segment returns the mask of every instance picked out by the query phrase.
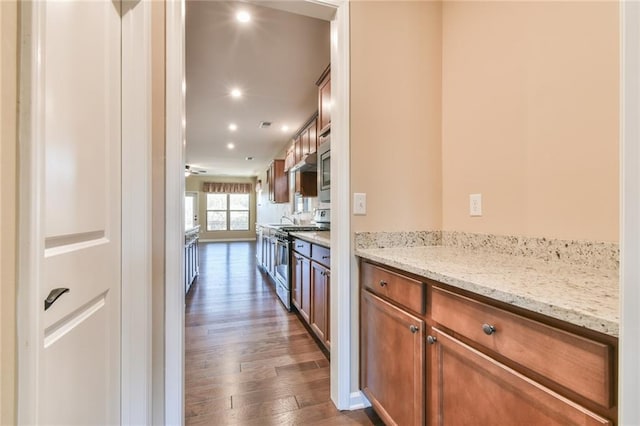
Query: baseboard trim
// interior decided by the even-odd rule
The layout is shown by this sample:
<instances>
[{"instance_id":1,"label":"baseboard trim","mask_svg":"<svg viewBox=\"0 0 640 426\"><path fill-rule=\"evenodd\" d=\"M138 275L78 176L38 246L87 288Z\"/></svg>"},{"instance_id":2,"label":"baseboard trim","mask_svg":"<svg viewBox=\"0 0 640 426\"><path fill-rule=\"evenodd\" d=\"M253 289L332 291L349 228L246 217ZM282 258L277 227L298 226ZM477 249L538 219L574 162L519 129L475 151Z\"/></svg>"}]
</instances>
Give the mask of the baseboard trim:
<instances>
[{"instance_id":1,"label":"baseboard trim","mask_svg":"<svg viewBox=\"0 0 640 426\"><path fill-rule=\"evenodd\" d=\"M356 410L366 408L371 406L371 403L369 401L361 391L357 391L350 394L349 410Z\"/></svg>"}]
</instances>

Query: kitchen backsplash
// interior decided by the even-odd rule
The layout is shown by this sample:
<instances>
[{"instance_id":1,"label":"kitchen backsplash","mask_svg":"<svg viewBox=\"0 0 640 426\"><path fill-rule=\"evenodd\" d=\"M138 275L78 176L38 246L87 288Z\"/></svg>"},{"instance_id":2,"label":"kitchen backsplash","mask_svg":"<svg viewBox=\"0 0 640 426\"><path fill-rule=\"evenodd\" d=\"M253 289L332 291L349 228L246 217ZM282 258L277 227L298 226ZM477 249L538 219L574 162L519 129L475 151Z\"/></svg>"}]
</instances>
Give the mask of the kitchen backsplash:
<instances>
[{"instance_id":1,"label":"kitchen backsplash","mask_svg":"<svg viewBox=\"0 0 640 426\"><path fill-rule=\"evenodd\" d=\"M416 231L412 232L355 232L354 245L356 249L381 248L402 247L415 247L422 246L441 245L441 231Z\"/></svg>"},{"instance_id":2,"label":"kitchen backsplash","mask_svg":"<svg viewBox=\"0 0 640 426\"><path fill-rule=\"evenodd\" d=\"M434 245L449 246L472 250L484 250L504 254L538 259L548 261L559 261L571 264L598 268L615 269L619 268L619 245L615 243L590 241L570 240L563 240L517 236L508 236L450 231L418 231L414 232L363 232L355 234L354 245L356 249L422 246Z\"/></svg>"}]
</instances>

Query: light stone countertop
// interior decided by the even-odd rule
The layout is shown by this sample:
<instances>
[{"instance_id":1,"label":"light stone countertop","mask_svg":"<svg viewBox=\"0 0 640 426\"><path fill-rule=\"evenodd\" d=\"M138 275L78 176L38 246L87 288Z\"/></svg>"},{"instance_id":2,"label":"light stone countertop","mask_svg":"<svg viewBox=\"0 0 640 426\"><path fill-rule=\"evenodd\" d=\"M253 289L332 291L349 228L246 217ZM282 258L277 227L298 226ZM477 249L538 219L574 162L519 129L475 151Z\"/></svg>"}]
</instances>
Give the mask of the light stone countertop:
<instances>
[{"instance_id":1,"label":"light stone countertop","mask_svg":"<svg viewBox=\"0 0 640 426\"><path fill-rule=\"evenodd\" d=\"M619 274L617 269L602 269L559 262L552 262L484 251L442 246L417 246L419 247L365 248L355 250L357 256L405 271L554 318L616 337L619 331Z\"/></svg>"},{"instance_id":2,"label":"light stone countertop","mask_svg":"<svg viewBox=\"0 0 640 426\"><path fill-rule=\"evenodd\" d=\"M292 236L317 244L330 248L330 231L303 231L299 232L291 232Z\"/></svg>"}]
</instances>

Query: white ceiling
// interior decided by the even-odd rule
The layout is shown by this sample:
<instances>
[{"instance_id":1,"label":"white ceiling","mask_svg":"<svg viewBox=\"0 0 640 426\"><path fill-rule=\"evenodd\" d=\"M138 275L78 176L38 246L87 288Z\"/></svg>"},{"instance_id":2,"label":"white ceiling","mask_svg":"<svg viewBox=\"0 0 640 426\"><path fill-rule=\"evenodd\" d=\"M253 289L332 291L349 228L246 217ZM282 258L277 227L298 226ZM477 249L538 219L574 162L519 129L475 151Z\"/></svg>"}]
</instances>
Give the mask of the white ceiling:
<instances>
[{"instance_id":1,"label":"white ceiling","mask_svg":"<svg viewBox=\"0 0 640 426\"><path fill-rule=\"evenodd\" d=\"M194 168L205 169L209 175L254 176L265 170L270 162L290 140L291 136L317 109L317 89L315 82L330 61L330 41L329 22L303 15L321 16L323 11L330 17L331 8L312 10L302 7L303 1L266 1L259 6L254 3L192 0L186 2L186 163ZM252 15L252 21L242 24L234 18L239 9L247 10ZM230 92L233 87L241 88L243 95L240 99L231 98ZM269 121L273 123L269 129L258 128L261 121ZM227 127L232 122L238 125L238 130L232 133ZM282 3L289 9L298 13L282 11ZM289 131L285 133L280 128L285 124L289 126ZM229 142L236 144L233 150L226 148ZM245 157L254 157L248 162Z\"/></svg>"}]
</instances>

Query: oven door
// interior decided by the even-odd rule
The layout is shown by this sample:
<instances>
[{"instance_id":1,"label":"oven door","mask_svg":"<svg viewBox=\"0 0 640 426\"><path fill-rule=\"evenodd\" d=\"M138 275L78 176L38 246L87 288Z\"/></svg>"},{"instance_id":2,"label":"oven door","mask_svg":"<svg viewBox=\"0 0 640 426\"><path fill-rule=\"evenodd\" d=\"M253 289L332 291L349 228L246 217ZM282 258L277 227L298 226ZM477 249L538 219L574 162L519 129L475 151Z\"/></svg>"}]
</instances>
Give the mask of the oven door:
<instances>
[{"instance_id":1,"label":"oven door","mask_svg":"<svg viewBox=\"0 0 640 426\"><path fill-rule=\"evenodd\" d=\"M290 309L290 296L289 273L289 243L288 239L278 238L276 242L275 267L275 282L277 295L288 310Z\"/></svg>"}]
</instances>

